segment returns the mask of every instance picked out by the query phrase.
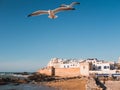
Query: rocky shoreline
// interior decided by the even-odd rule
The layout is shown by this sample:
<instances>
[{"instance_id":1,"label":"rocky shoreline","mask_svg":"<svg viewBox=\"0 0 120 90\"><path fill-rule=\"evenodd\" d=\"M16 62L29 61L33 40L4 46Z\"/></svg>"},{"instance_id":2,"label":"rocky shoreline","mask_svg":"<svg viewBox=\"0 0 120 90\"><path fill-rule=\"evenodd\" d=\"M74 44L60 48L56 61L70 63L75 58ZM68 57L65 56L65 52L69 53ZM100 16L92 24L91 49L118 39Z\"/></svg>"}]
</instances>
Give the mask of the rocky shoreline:
<instances>
[{"instance_id":1,"label":"rocky shoreline","mask_svg":"<svg viewBox=\"0 0 120 90\"><path fill-rule=\"evenodd\" d=\"M16 78L12 78L10 77L4 78L0 78L0 86L4 85L8 85L11 84L15 86L21 85L24 84L31 84L41 86L45 86L55 88L53 89L52 90L58 89L57 90L59 89L66 90L73 90L74 87L76 90L80 90L76 88L81 88L81 90L86 90L85 87L87 80L86 78L76 77L60 77L48 76L48 75L33 73L35 74L33 74L26 78L18 78L20 77Z\"/></svg>"},{"instance_id":2,"label":"rocky shoreline","mask_svg":"<svg viewBox=\"0 0 120 90\"><path fill-rule=\"evenodd\" d=\"M8 85L17 86L15 87L23 85L25 88L25 85L29 85L28 86L31 87L30 85L34 85L40 88L40 86L44 87L48 87L49 89L42 89L45 90L105 90L109 89L113 87L116 86L116 90L119 90L120 89L118 84L120 84L120 81L116 81L114 78L104 77L98 77L100 78L92 77L84 77L80 76L76 77L58 77L50 76L43 74L33 73L35 74L33 74L26 78L14 77L11 78L11 77L0 78L0 87L6 85L10 86ZM110 87L110 85L112 82L114 86ZM115 81L116 84L114 85L114 83ZM18 89L13 89L16 90L20 90ZM2 90L1 87L0 90ZM50 89L51 87L53 89Z\"/></svg>"},{"instance_id":3,"label":"rocky shoreline","mask_svg":"<svg viewBox=\"0 0 120 90\"><path fill-rule=\"evenodd\" d=\"M27 77L23 78L25 77L16 77L18 76L14 77L16 76L12 77L14 76L8 76L7 74L7 77L5 76L0 77L0 90L55 90L55 89L51 87L45 86L43 82L44 82L45 76L44 78L42 77L46 75L42 75L41 79L40 78L41 75L37 75L37 78L36 75L33 74L31 75L30 76L26 78Z\"/></svg>"}]
</instances>

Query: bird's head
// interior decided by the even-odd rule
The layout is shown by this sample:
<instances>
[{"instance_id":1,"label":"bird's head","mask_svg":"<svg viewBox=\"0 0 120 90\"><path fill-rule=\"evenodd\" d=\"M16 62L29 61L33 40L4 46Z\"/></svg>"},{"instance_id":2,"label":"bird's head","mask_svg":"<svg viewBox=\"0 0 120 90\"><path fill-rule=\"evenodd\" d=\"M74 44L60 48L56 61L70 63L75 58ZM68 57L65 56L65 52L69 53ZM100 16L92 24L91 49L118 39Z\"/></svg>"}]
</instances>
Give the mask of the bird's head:
<instances>
[{"instance_id":1,"label":"bird's head","mask_svg":"<svg viewBox=\"0 0 120 90\"><path fill-rule=\"evenodd\" d=\"M49 15L51 12L50 8L48 11Z\"/></svg>"}]
</instances>

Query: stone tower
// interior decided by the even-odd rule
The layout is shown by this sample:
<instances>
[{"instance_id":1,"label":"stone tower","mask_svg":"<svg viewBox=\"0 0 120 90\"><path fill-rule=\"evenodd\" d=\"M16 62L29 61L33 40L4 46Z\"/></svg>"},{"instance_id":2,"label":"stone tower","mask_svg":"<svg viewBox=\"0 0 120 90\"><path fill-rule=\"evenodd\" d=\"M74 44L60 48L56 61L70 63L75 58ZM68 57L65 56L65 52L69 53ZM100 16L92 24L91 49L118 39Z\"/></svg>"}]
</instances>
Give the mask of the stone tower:
<instances>
[{"instance_id":1,"label":"stone tower","mask_svg":"<svg viewBox=\"0 0 120 90\"><path fill-rule=\"evenodd\" d=\"M85 62L81 63L80 64L80 74L83 76L89 76L89 63Z\"/></svg>"}]
</instances>

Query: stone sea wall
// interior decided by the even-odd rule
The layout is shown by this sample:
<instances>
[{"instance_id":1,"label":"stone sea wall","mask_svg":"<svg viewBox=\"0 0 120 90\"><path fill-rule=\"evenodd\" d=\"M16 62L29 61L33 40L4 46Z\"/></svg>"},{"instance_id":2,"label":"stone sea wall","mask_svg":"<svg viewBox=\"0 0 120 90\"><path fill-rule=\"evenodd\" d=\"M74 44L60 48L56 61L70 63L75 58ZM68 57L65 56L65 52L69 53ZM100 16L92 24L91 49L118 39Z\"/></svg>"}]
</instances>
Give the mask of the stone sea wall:
<instances>
[{"instance_id":1,"label":"stone sea wall","mask_svg":"<svg viewBox=\"0 0 120 90\"><path fill-rule=\"evenodd\" d=\"M37 71L39 73L49 75L59 76L64 77L69 77L80 76L80 68L43 68L45 69L41 69Z\"/></svg>"},{"instance_id":2,"label":"stone sea wall","mask_svg":"<svg viewBox=\"0 0 120 90\"><path fill-rule=\"evenodd\" d=\"M55 71L55 76L69 77L80 76L80 68L56 68Z\"/></svg>"}]
</instances>

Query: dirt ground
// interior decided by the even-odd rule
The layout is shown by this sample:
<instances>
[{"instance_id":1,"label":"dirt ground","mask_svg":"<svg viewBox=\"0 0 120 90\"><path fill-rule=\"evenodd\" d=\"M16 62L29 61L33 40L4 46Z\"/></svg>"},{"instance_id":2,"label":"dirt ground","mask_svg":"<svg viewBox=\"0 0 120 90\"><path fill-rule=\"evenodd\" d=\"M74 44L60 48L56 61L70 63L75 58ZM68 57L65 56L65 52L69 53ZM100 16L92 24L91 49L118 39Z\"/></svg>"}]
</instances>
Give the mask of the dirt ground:
<instances>
[{"instance_id":1,"label":"dirt ground","mask_svg":"<svg viewBox=\"0 0 120 90\"><path fill-rule=\"evenodd\" d=\"M83 78L78 79L80 78L78 78L76 79L62 80L54 81L46 83L47 86L54 87L58 89L59 90L86 90L85 86L86 88L87 79Z\"/></svg>"},{"instance_id":2,"label":"dirt ground","mask_svg":"<svg viewBox=\"0 0 120 90\"><path fill-rule=\"evenodd\" d=\"M120 81L107 81L106 80L105 85L107 89L108 90L120 90Z\"/></svg>"}]
</instances>

